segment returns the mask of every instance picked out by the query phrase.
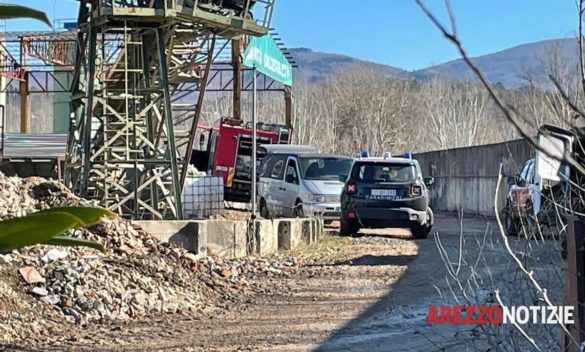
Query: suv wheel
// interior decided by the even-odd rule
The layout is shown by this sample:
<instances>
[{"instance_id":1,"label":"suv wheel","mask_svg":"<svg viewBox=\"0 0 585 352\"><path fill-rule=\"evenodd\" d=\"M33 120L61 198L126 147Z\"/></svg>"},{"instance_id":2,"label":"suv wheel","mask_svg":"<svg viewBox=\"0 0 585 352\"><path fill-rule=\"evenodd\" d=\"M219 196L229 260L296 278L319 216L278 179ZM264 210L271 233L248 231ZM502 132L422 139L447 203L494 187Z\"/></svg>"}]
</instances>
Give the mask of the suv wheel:
<instances>
[{"instance_id":1,"label":"suv wheel","mask_svg":"<svg viewBox=\"0 0 585 352\"><path fill-rule=\"evenodd\" d=\"M265 199L262 198L260 201L260 214L262 218L266 219L270 219L270 216Z\"/></svg>"},{"instance_id":2,"label":"suv wheel","mask_svg":"<svg viewBox=\"0 0 585 352\"><path fill-rule=\"evenodd\" d=\"M339 232L340 236L351 236L355 235L359 231L359 227L355 225L349 223L343 219L341 219L340 224L340 230Z\"/></svg>"},{"instance_id":3,"label":"suv wheel","mask_svg":"<svg viewBox=\"0 0 585 352\"><path fill-rule=\"evenodd\" d=\"M432 229L434 222L434 215L431 209L432 208L427 208L427 216L428 218L426 223L425 224L413 223L411 226L411 231L415 239L425 239L429 236L428 235Z\"/></svg>"}]
</instances>

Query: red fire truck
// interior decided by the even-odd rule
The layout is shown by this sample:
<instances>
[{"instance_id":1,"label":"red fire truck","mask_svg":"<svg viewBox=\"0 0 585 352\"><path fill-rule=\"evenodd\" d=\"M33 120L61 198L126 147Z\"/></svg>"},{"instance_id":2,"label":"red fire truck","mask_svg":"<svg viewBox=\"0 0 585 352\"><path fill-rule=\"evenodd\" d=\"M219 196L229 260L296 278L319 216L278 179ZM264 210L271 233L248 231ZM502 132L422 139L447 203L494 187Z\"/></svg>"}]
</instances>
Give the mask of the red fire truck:
<instances>
[{"instance_id":1,"label":"red fire truck","mask_svg":"<svg viewBox=\"0 0 585 352\"><path fill-rule=\"evenodd\" d=\"M199 125L200 137L199 150L194 150L191 162L199 171L206 171L211 175L223 177L224 185L224 197L226 201L241 202L249 202L251 198L252 166L252 127L251 123L244 125L241 121L223 118L215 122L213 126L207 126ZM292 129L284 125L257 123L257 144L290 144L292 137ZM261 161L263 155L258 154L257 161Z\"/></svg>"}]
</instances>

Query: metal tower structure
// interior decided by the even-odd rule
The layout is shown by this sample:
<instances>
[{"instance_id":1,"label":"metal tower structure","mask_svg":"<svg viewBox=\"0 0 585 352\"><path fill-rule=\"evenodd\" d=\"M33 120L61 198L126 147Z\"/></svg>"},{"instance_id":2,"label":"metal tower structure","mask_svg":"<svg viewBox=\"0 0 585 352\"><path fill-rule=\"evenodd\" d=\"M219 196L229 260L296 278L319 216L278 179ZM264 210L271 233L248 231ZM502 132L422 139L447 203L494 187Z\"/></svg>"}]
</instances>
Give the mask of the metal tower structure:
<instances>
[{"instance_id":1,"label":"metal tower structure","mask_svg":"<svg viewBox=\"0 0 585 352\"><path fill-rule=\"evenodd\" d=\"M212 62L216 38L236 38L242 35L262 35L267 33L275 0L81 0L78 21L79 28L74 72L72 82L72 107L65 173L65 183L83 197L96 200L103 206L125 217L135 219L178 219L182 218L181 191L186 175L198 120ZM176 95L185 84L198 86L199 96L188 121L174 117L174 112L181 109L172 105L181 101ZM179 125L184 131L178 133Z\"/></svg>"}]
</instances>

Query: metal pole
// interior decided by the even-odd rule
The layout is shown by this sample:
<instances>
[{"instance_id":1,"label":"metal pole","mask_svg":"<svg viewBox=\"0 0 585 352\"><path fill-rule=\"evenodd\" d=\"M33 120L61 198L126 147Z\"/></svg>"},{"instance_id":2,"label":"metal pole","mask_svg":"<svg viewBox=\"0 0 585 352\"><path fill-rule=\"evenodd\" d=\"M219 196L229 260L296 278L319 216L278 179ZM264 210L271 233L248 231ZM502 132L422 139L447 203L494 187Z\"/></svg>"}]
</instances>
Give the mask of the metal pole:
<instances>
[{"instance_id":1,"label":"metal pole","mask_svg":"<svg viewBox=\"0 0 585 352\"><path fill-rule=\"evenodd\" d=\"M233 76L233 108L232 117L237 120L241 120L241 86L242 88L241 79L241 63L240 59L241 53L241 49L240 47L242 39L233 39L231 43L232 47L232 54Z\"/></svg>"},{"instance_id":2,"label":"metal pole","mask_svg":"<svg viewBox=\"0 0 585 352\"><path fill-rule=\"evenodd\" d=\"M579 346L575 346L574 341L580 343L585 340L585 328L584 324L585 310L583 303L585 300L585 282L584 278L585 266L585 259L583 249L585 237L585 222L578 219L569 219L566 237L567 245L567 253L565 282L566 288L565 301L565 305L575 307L574 318L575 324L567 326L568 331L572 334L572 338L563 333L563 351L572 352L579 351Z\"/></svg>"},{"instance_id":3,"label":"metal pole","mask_svg":"<svg viewBox=\"0 0 585 352\"><path fill-rule=\"evenodd\" d=\"M253 111L252 118L252 178L252 188L251 192L252 202L252 220L256 220L256 216L257 188L257 147L257 143L256 145L257 137L257 88L256 69L254 66L253 73L253 92L252 107Z\"/></svg>"},{"instance_id":4,"label":"metal pole","mask_svg":"<svg viewBox=\"0 0 585 352\"><path fill-rule=\"evenodd\" d=\"M25 133L29 133L29 93L28 86L29 72L21 68L22 79L19 84L19 90L21 101L20 108L21 106L21 123L20 132L24 134Z\"/></svg>"}]
</instances>

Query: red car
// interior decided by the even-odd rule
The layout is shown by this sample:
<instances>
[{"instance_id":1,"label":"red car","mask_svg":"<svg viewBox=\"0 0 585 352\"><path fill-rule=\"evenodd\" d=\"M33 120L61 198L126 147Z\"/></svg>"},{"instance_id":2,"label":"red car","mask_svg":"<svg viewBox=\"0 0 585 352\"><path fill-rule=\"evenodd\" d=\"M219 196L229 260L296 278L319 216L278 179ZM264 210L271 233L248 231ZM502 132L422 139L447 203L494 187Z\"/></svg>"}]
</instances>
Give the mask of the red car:
<instances>
[{"instance_id":1,"label":"red car","mask_svg":"<svg viewBox=\"0 0 585 352\"><path fill-rule=\"evenodd\" d=\"M530 221L536 218L540 207L541 197L539 184L540 182L539 178L535 173L536 164L534 159L530 159L523 165L521 173L518 175L508 177L508 182L510 189L507 196L505 210L505 224L507 235L517 235L518 231Z\"/></svg>"}]
</instances>

